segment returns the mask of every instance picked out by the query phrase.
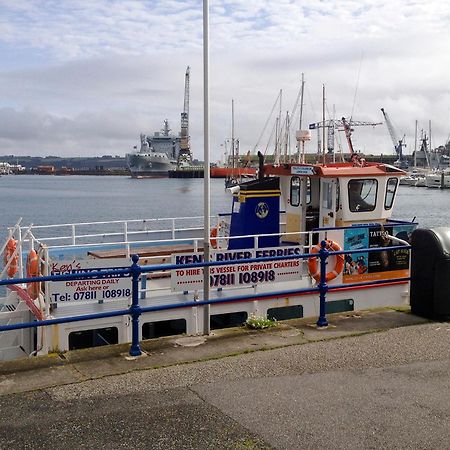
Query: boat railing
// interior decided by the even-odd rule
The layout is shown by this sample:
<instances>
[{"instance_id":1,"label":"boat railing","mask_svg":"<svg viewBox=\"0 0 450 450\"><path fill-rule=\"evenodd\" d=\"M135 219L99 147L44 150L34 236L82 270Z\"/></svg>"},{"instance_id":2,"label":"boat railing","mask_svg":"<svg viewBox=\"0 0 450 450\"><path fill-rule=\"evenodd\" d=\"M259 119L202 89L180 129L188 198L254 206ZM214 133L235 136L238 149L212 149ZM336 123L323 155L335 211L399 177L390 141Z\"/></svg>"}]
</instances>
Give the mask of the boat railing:
<instances>
[{"instance_id":1,"label":"boat railing","mask_svg":"<svg viewBox=\"0 0 450 450\"><path fill-rule=\"evenodd\" d=\"M188 244L192 246L192 253L203 252L204 237L153 239L129 241L109 241L86 243L65 244L51 243L44 244L33 235L30 225L22 235L16 250L17 254L25 254L27 245L31 249L37 248L40 268L43 275L51 275L51 265L55 261L54 256L70 249L71 253L64 259L77 255L83 259L89 257L93 259L101 258L108 259L108 250L115 249L123 249L123 254L110 256L110 258L120 257L129 259L133 252L141 251L141 247L148 248L150 254L152 247L168 245L167 255L145 256L147 264L160 264L170 258L170 253L176 253L177 245ZM279 233L268 233L256 235L228 236L222 237L226 242L225 248L218 248L217 251L226 250L231 240L246 239L253 239L255 249L263 248L260 245L261 239L273 237L284 238L291 236L298 238L299 235L303 235L303 241L312 242L312 236L314 232L281 232ZM48 309L51 302L48 282L42 284L40 292L45 300L45 304ZM22 258L19 258L19 268L18 273L21 278L27 274L23 264ZM166 271L152 274L157 277L166 277L171 275ZM310 245L297 244L302 247L302 252L309 251ZM163 290L167 288L154 286L145 291ZM302 264L301 276L306 274L306 264ZM4 278L9 265L6 265L2 273L2 279ZM104 255L99 255L98 251L105 251Z\"/></svg>"},{"instance_id":2,"label":"boat railing","mask_svg":"<svg viewBox=\"0 0 450 450\"><path fill-rule=\"evenodd\" d=\"M170 233L174 239L179 232L203 230L203 216L195 216L193 217L175 217L148 219L140 219L109 221L85 222L57 224L43 225L34 225L31 227L36 240L42 243L54 241L61 241L68 242L73 245L83 240L97 238L124 236L124 241L128 241L131 237L144 234L165 233ZM18 228L14 227L9 229L9 233L16 233ZM59 235L55 235L55 230L62 230ZM18 227L23 231L28 227ZM211 220L216 219L216 216L212 216Z\"/></svg>"},{"instance_id":3,"label":"boat railing","mask_svg":"<svg viewBox=\"0 0 450 450\"><path fill-rule=\"evenodd\" d=\"M115 241L90 243L64 244L46 245L45 247L49 250L63 250L68 248L72 249L87 250L98 248L114 246L119 247L126 247L127 253L132 251L132 247L130 246L148 245L150 248L158 244L166 245L191 243L194 252L201 250L204 241L204 237L187 237L185 238L179 238L153 239L130 241ZM224 236L220 238L227 241L243 239L254 239L254 248L259 249L260 248L260 239L269 237L294 236L304 235L310 243L313 237L311 236L317 232L282 232L278 233L269 233L253 235ZM310 245L303 245L303 249L308 249ZM147 260L152 257L146 257ZM222 249L226 250L227 246ZM125 255L124 256L129 257L129 255Z\"/></svg>"}]
</instances>

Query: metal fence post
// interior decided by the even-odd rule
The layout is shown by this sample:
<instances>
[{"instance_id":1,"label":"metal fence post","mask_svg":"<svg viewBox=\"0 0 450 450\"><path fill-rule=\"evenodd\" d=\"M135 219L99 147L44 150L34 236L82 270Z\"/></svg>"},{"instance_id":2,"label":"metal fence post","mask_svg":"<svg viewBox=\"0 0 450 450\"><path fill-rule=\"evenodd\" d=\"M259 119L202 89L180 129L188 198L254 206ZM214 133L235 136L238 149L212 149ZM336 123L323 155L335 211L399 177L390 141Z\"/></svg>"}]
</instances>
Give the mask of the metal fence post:
<instances>
[{"instance_id":1,"label":"metal fence post","mask_svg":"<svg viewBox=\"0 0 450 450\"><path fill-rule=\"evenodd\" d=\"M328 290L328 286L326 282L326 271L327 259L329 255L329 251L325 248L327 244L325 240L321 240L321 248L319 252L320 262L320 281L318 286L320 295L320 314L317 323L316 323L318 327L327 327L328 323L326 317L326 294Z\"/></svg>"},{"instance_id":2,"label":"metal fence post","mask_svg":"<svg viewBox=\"0 0 450 450\"><path fill-rule=\"evenodd\" d=\"M132 281L132 304L130 308L130 314L132 318L132 344L129 352L130 356L140 356L142 353L139 342L139 317L141 313L141 309L139 305L139 277L141 273L141 269L138 264L139 256L135 254L132 257L133 264L131 265Z\"/></svg>"}]
</instances>

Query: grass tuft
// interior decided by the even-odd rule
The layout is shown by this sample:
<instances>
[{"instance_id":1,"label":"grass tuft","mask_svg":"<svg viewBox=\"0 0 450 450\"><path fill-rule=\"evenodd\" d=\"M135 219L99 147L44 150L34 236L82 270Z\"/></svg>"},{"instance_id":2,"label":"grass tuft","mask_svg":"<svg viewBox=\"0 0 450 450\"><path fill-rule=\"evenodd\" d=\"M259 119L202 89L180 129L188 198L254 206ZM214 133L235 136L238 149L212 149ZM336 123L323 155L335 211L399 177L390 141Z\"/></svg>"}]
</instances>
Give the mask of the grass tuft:
<instances>
[{"instance_id":1,"label":"grass tuft","mask_svg":"<svg viewBox=\"0 0 450 450\"><path fill-rule=\"evenodd\" d=\"M270 328L278 326L278 321L277 323L276 319L272 319L252 314L246 321L245 323L247 327L254 329L263 329Z\"/></svg>"}]
</instances>

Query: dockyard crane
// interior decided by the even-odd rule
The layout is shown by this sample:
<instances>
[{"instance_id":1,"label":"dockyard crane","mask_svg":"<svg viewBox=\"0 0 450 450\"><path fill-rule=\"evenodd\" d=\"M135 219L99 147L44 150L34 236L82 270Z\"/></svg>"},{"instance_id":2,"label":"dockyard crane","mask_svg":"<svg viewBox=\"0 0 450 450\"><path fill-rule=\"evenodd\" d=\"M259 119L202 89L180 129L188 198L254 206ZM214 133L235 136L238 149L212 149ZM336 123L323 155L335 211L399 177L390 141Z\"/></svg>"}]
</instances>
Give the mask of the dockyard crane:
<instances>
[{"instance_id":1,"label":"dockyard crane","mask_svg":"<svg viewBox=\"0 0 450 450\"><path fill-rule=\"evenodd\" d=\"M344 116L342 119L342 122L344 129L345 134L349 148L351 156L355 153L354 150L351 138L352 133L353 129L351 127L349 121L348 123Z\"/></svg>"},{"instance_id":2,"label":"dockyard crane","mask_svg":"<svg viewBox=\"0 0 450 450\"><path fill-rule=\"evenodd\" d=\"M398 159L394 164L400 168L407 168L408 164L406 159L403 154L403 147L406 147L406 144L404 143L405 135L403 135L402 139L398 139L394 128L390 119L388 115L382 107L381 110L385 119L386 124L394 146L395 151L397 155Z\"/></svg>"},{"instance_id":3,"label":"dockyard crane","mask_svg":"<svg viewBox=\"0 0 450 450\"><path fill-rule=\"evenodd\" d=\"M355 153L353 147L351 137L353 130L353 126L372 126L372 127L383 124L380 122L373 122L357 121L343 117L341 120L333 119L315 123L309 124L309 129L317 129L319 133L320 128L324 127L328 128L328 139L334 139L334 130L337 129L342 128L345 134L351 155ZM327 146L329 153L333 153L334 149L334 142L329 142Z\"/></svg>"},{"instance_id":4,"label":"dockyard crane","mask_svg":"<svg viewBox=\"0 0 450 450\"><path fill-rule=\"evenodd\" d=\"M183 163L192 164L192 157L190 149L189 122L189 103L190 67L188 66L186 70L185 78L184 100L183 111L181 114L181 132L180 149L177 163L178 167Z\"/></svg>"}]
</instances>

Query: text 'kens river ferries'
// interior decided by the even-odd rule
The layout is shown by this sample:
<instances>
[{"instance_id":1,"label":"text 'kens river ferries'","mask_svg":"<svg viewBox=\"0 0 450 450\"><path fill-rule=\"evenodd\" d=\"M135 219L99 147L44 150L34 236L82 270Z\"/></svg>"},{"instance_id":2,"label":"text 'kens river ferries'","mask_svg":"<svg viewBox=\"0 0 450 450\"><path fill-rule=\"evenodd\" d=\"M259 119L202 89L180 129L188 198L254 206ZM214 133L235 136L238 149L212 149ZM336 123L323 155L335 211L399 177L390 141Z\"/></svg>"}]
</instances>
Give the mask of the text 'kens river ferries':
<instances>
[{"instance_id":1,"label":"text 'kens river ferries'","mask_svg":"<svg viewBox=\"0 0 450 450\"><path fill-rule=\"evenodd\" d=\"M391 220L399 181L406 172L389 165L356 160L346 163L260 165L259 178L231 188L232 210L216 217L211 233L211 261L238 261L210 268L210 299L221 301L211 305L209 319L212 328L245 321L250 314L277 318L318 317L319 297L316 289L319 277L317 257L302 259L294 256L318 251L318 244L325 239L330 251L347 251L351 253L329 256L326 279L330 289L327 295L327 313L406 304L408 300L410 255L406 244L416 223ZM182 305L203 298L203 268L186 268L186 264L203 261L203 217L191 218L168 218L23 227L19 224L11 228L4 247L5 263L2 278L88 272L102 268L129 267L131 254L139 254L141 265L175 264L177 268L141 275L139 283L139 303L141 307L175 305L172 309L143 313L140 318L139 339L145 339L170 334L200 334L207 319L201 307ZM0 323L4 324L90 314L127 308L131 301L131 277L111 277L99 279L35 283L10 287L0 300ZM22 356L132 341L129 315L120 316L0 333L0 359L10 359ZM389 251L373 252L363 250L393 246ZM247 262L254 258L265 258L260 262ZM266 258L284 257L273 262ZM239 296L243 301L228 301Z\"/></svg>"}]
</instances>

